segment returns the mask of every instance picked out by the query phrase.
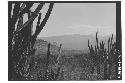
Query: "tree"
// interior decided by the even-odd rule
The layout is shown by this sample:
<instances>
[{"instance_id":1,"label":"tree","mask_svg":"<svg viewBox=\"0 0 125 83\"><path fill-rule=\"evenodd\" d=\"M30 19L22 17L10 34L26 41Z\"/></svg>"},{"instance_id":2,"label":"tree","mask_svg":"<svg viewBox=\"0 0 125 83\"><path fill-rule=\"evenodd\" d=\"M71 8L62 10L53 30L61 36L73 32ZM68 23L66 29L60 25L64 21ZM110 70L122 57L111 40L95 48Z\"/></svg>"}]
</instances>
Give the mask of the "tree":
<instances>
[{"instance_id":1,"label":"tree","mask_svg":"<svg viewBox=\"0 0 125 83\"><path fill-rule=\"evenodd\" d=\"M35 43L37 37L45 25L51 13L52 9L54 5L55 4L51 2L49 5L48 11L47 12L43 20L44 21L40 21L41 19L41 15L40 11L43 7L46 4L43 2L39 2L39 4L33 13L30 9L33 7L34 2L13 2L9 1L8 4L8 37L8 80L29 80L30 76L29 75L30 67L29 69L29 64L30 60L29 60L31 53L32 55L35 51L35 49L33 47ZM33 23L35 19L38 15L38 19L35 32L33 33L32 34L33 27ZM26 23L23 22L24 16L24 14L27 14L28 16L28 21L24 22Z\"/></svg>"}]
</instances>

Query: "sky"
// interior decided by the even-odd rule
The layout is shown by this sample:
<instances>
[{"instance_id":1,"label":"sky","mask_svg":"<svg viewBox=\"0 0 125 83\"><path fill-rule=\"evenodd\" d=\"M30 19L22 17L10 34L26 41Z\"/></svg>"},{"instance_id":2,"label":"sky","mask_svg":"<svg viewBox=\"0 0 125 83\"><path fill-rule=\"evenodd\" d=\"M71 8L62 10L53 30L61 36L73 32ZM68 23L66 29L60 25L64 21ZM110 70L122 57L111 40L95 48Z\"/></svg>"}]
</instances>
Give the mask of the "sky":
<instances>
[{"instance_id":1,"label":"sky","mask_svg":"<svg viewBox=\"0 0 125 83\"><path fill-rule=\"evenodd\" d=\"M98 30L100 36L105 36L109 35L113 33L115 36L116 32L116 4L114 3L55 3L53 9L49 18L45 26L41 32L38 37L46 37L53 36L70 35L74 34L87 35L95 35L95 31L96 33ZM42 14L42 18L44 18L45 15L49 4L46 4L42 10L41 9ZM36 20L34 22L34 28L37 21L37 17ZM33 9L37 6L35 5L34 5ZM35 31L35 28L34 29Z\"/></svg>"}]
</instances>

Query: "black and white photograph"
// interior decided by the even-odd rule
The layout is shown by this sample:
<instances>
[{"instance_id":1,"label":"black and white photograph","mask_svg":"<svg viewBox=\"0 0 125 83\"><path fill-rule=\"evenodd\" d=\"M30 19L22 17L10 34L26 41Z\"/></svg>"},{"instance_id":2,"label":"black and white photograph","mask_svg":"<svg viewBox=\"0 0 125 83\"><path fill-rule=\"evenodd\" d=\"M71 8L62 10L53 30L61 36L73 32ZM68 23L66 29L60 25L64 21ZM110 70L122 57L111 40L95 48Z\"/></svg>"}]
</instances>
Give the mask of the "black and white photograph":
<instances>
[{"instance_id":1,"label":"black and white photograph","mask_svg":"<svg viewBox=\"0 0 125 83\"><path fill-rule=\"evenodd\" d=\"M8 81L84 81L103 81L118 80L122 80L122 46L121 11L121 1L8 1Z\"/></svg>"}]
</instances>

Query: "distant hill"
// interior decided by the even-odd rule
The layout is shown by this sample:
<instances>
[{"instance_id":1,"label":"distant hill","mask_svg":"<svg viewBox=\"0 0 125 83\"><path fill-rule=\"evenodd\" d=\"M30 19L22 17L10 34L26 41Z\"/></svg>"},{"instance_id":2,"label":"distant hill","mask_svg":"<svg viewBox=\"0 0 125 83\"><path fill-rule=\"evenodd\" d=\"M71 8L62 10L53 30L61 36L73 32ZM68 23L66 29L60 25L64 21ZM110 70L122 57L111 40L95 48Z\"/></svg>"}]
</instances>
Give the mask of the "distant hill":
<instances>
[{"instance_id":1,"label":"distant hill","mask_svg":"<svg viewBox=\"0 0 125 83\"><path fill-rule=\"evenodd\" d=\"M35 55L39 55L39 54L44 56L45 55L46 57L48 49L48 44L50 43L50 53L53 55L58 55L59 50L59 46L57 45L51 44L51 43L44 40L42 39L37 39L35 43L34 47L36 50Z\"/></svg>"},{"instance_id":2,"label":"distant hill","mask_svg":"<svg viewBox=\"0 0 125 83\"><path fill-rule=\"evenodd\" d=\"M59 44L55 43L52 43L45 40L38 38L35 43L34 48L36 49L35 56L39 56L40 54L40 57L46 57L48 49L48 44L50 43L50 54L56 56L58 56L59 50ZM78 54L82 54L85 52L82 50L76 50L78 49L74 50L66 49L61 49L61 55L64 55L69 56Z\"/></svg>"},{"instance_id":3,"label":"distant hill","mask_svg":"<svg viewBox=\"0 0 125 83\"><path fill-rule=\"evenodd\" d=\"M40 37L39 39L42 39L48 42L50 42L55 45L57 45L62 44L62 48L66 50L81 50L88 51L88 38L90 40L90 44L95 45L96 43L96 39L95 35L83 35L76 34L72 35L68 35L60 36L44 37ZM109 36L103 36L105 37L101 36L98 36L100 42L101 41L103 40L106 44L107 47L107 43ZM116 39L116 38L114 35L113 41L117 40Z\"/></svg>"}]
</instances>

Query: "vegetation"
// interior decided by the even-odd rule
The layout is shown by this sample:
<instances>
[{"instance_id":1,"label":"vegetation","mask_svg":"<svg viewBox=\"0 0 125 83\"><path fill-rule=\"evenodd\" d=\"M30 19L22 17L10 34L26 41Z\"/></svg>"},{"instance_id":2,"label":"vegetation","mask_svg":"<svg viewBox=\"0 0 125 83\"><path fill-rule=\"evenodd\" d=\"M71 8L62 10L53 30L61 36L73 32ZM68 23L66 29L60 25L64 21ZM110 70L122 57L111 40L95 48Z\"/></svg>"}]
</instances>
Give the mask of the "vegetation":
<instances>
[{"instance_id":1,"label":"vegetation","mask_svg":"<svg viewBox=\"0 0 125 83\"><path fill-rule=\"evenodd\" d=\"M115 72L117 72L117 70L115 70L117 63L116 47L116 42L113 43L112 41L113 39L113 33L111 38L109 37L108 43L108 47L106 50L105 45L106 44L102 41L101 43L100 41L100 48L99 45L98 36L97 38L98 31L96 34L96 40L97 46L96 44L95 48L91 45L90 47L89 43L89 39L88 41L88 45L90 52L90 59L91 57L95 67L96 65L97 67L97 74L100 74L102 68L104 70L102 70L104 74L103 77L104 80L117 79L116 75L115 77ZM94 67L92 72L93 74L94 71ZM113 76L111 78L111 76L113 72ZM103 67L101 67L102 64ZM114 70L116 71L111 71Z\"/></svg>"},{"instance_id":2,"label":"vegetation","mask_svg":"<svg viewBox=\"0 0 125 83\"><path fill-rule=\"evenodd\" d=\"M33 62L29 59L32 57L30 56L34 54L35 50L33 47L35 43L36 39L38 35L41 31L45 25L51 13L54 3L50 3L49 8L43 20L44 21L40 21L41 17L41 15L40 11L43 7L45 4L44 2L40 2L38 6L33 13L31 10L32 5L33 7L34 2L22 2L24 3L18 2L10 2L12 1L8 2L8 17L9 21L8 34L8 49L9 53L8 58L8 75L9 73L8 79L11 80L30 80L30 63ZM35 19L38 15L38 19L36 27L35 33L33 33L33 23ZM24 19L24 14L26 14L28 15L28 19L25 23L23 22L26 17Z\"/></svg>"},{"instance_id":3,"label":"vegetation","mask_svg":"<svg viewBox=\"0 0 125 83\"><path fill-rule=\"evenodd\" d=\"M8 38L9 36L8 49L9 52L8 57L8 80L43 80L47 81L52 80L110 80L117 79L116 75L117 71L117 57L116 46L116 42L113 42L113 33L111 37L109 37L108 43L108 47L105 47L105 45L104 41L99 42L97 35L98 35L98 31L96 34L96 46L92 46L89 41L88 39L88 43L89 53L84 53L81 51L76 51L74 50L69 52L69 53L64 50L61 49L63 45L61 43L59 46L50 44L46 41L37 39L38 34L39 34L45 25L51 13L54 3L50 3L49 8L42 22L41 19L41 15L40 11L43 7L46 4L43 2L39 3L38 7L36 8L34 12L30 10L34 3L32 2L22 2L24 3L18 2L9 2L8 4L9 10L9 17ZM38 19L35 32L33 34L33 23L35 19L38 17ZM24 18L24 13L28 15L28 22L27 20L24 24L23 20ZM41 53L38 53L39 47L44 49L41 49ZM37 46L35 48L35 45L40 42L42 42ZM44 42L45 46L42 45ZM12 11L13 9L13 14L11 13ZM45 53L42 51L45 50ZM11 6L15 5L14 6L14 7Z\"/></svg>"}]
</instances>

